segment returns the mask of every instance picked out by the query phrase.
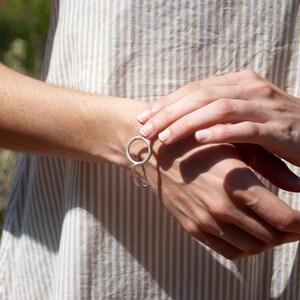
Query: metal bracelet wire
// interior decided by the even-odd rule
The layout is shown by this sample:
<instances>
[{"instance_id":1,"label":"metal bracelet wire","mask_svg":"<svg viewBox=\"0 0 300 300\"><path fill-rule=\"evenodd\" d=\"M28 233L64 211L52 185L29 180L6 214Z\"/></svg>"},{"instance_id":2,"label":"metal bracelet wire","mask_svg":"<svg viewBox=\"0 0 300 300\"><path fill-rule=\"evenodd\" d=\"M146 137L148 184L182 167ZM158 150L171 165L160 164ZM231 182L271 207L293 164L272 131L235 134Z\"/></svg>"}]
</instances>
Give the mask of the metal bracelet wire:
<instances>
[{"instance_id":1,"label":"metal bracelet wire","mask_svg":"<svg viewBox=\"0 0 300 300\"><path fill-rule=\"evenodd\" d=\"M135 136L129 140L126 146L126 156L129 161L131 164L131 172L132 178L134 182L137 186L141 188L145 188L149 187L149 183L141 176L136 172L136 168L139 166L143 166L144 165L148 162L151 157L152 154L151 141L142 136ZM140 140L144 142L147 146L147 150L148 150L146 157L142 160L141 161L137 161L133 159L130 152L130 148L133 143L139 140Z\"/></svg>"}]
</instances>

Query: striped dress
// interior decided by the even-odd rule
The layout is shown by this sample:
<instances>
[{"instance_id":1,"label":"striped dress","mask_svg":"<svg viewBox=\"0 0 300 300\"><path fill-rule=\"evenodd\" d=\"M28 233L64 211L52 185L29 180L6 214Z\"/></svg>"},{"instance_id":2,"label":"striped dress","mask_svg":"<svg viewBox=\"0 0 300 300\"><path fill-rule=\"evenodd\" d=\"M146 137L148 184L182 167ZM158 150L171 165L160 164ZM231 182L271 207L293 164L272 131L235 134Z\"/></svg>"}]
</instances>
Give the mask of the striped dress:
<instances>
[{"instance_id":1,"label":"striped dress","mask_svg":"<svg viewBox=\"0 0 300 300\"><path fill-rule=\"evenodd\" d=\"M286 244L253 257L230 262L193 240L169 214L150 190L141 190L134 186L128 171L111 164L91 163L22 154L11 190L1 244L0 263L0 299L176 299L233 300L300 299L300 267L298 243ZM117 96L151 102L189 82L228 72L250 68L289 93L300 97L300 31L299 0L75 0L54 0L42 78L52 84L99 94ZM300 208L300 196L270 187L282 199L295 208ZM292 170L300 175L299 170L292 166Z\"/></svg>"}]
</instances>

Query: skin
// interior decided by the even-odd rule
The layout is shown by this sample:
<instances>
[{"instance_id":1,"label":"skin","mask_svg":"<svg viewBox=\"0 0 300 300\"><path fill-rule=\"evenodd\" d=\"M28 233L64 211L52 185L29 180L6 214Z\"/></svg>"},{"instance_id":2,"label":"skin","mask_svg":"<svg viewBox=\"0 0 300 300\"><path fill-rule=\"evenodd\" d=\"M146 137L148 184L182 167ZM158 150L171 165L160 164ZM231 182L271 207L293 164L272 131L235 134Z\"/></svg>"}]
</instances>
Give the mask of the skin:
<instances>
[{"instance_id":1,"label":"skin","mask_svg":"<svg viewBox=\"0 0 300 300\"><path fill-rule=\"evenodd\" d=\"M266 189L244 161L254 162L264 158L264 152L258 152L255 160L249 152L231 145L201 145L193 139L185 140L165 146L157 139L153 139L153 156L140 172L142 176L146 176L152 188L169 211L181 224L188 233L229 259L234 259L255 254L282 243L298 240L300 233L300 213L291 208ZM35 80L10 70L0 64L0 147L11 149L17 151L71 159L114 163L129 170L130 166L125 156L125 146L130 138L139 134L140 126L134 116L150 107L144 102L120 98L95 95L58 87ZM134 143L131 150L134 156L143 155L140 144ZM289 180L285 184L291 188L295 188L293 181ZM291 178L292 174L285 170L286 177ZM274 168L282 168L281 164L274 164ZM270 210L270 206L275 208Z\"/></svg>"},{"instance_id":2,"label":"skin","mask_svg":"<svg viewBox=\"0 0 300 300\"><path fill-rule=\"evenodd\" d=\"M151 138L157 135L166 144L170 144L188 135L195 133L196 140L201 144L216 143L247 143L256 144L299 167L300 165L300 100L284 92L252 71L247 71L229 74L190 84L154 104L153 108L143 113L139 118L146 116L141 122L146 122L142 130L145 136Z\"/></svg>"},{"instance_id":3,"label":"skin","mask_svg":"<svg viewBox=\"0 0 300 300\"><path fill-rule=\"evenodd\" d=\"M143 173L154 190L165 206L181 224L186 231L192 236L220 254L231 260L256 254L280 244L298 240L300 232L300 213L287 205L264 187L247 165L242 160L237 148L231 145L198 145L194 139L186 138L174 144L165 146L157 141L153 143L154 155L146 165Z\"/></svg>"},{"instance_id":4,"label":"skin","mask_svg":"<svg viewBox=\"0 0 300 300\"><path fill-rule=\"evenodd\" d=\"M144 103L122 98L95 95L74 90L58 87L27 77L0 65L0 147L22 152L89 161L114 162L123 167L130 167L124 155L125 146L129 138L138 131L135 127L134 115L148 106Z\"/></svg>"}]
</instances>

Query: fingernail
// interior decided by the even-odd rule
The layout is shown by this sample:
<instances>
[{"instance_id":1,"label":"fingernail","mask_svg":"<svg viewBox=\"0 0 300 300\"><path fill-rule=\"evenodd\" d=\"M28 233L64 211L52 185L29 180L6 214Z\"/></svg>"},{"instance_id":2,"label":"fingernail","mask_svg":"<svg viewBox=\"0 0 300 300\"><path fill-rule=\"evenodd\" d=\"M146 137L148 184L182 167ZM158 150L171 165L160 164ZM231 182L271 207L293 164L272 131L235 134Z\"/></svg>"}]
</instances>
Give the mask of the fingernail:
<instances>
[{"instance_id":1,"label":"fingernail","mask_svg":"<svg viewBox=\"0 0 300 300\"><path fill-rule=\"evenodd\" d=\"M151 123L149 123L145 125L140 129L141 134L145 137L149 136L153 131L153 124Z\"/></svg>"},{"instance_id":2,"label":"fingernail","mask_svg":"<svg viewBox=\"0 0 300 300\"><path fill-rule=\"evenodd\" d=\"M164 130L166 131L161 132L158 136L161 142L166 142L167 140L170 136L170 130L168 129Z\"/></svg>"},{"instance_id":3,"label":"fingernail","mask_svg":"<svg viewBox=\"0 0 300 300\"><path fill-rule=\"evenodd\" d=\"M207 130L203 130L196 132L195 136L197 140L200 140L201 141L209 139L211 136L211 131Z\"/></svg>"},{"instance_id":4,"label":"fingernail","mask_svg":"<svg viewBox=\"0 0 300 300\"><path fill-rule=\"evenodd\" d=\"M137 116L138 121L143 122L147 120L150 116L151 115L151 111L150 110L146 110L144 111Z\"/></svg>"}]
</instances>

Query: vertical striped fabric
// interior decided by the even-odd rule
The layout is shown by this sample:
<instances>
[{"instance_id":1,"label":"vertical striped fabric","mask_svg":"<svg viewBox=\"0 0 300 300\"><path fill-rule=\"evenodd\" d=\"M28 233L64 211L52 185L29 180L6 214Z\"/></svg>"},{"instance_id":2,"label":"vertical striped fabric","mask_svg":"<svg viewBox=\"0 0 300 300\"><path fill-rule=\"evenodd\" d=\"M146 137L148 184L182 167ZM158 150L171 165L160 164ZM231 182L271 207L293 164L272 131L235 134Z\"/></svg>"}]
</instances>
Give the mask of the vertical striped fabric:
<instances>
[{"instance_id":1,"label":"vertical striped fabric","mask_svg":"<svg viewBox=\"0 0 300 300\"><path fill-rule=\"evenodd\" d=\"M110 164L96 164L33 156L22 155L11 191L1 246L0 267L0 299L224 299L231 300L300 299L300 267L298 243L287 244L251 258L230 262L191 239L168 213L150 191L139 190L133 184L127 171ZM295 96L300 96L300 31L299 0L88 0L54 0L52 18L47 45L43 78L53 84L100 94L113 95L151 102L188 82L228 72L252 68L264 77ZM269 187L294 208L300 208L300 196ZM291 166L295 173L300 171Z\"/></svg>"}]
</instances>

